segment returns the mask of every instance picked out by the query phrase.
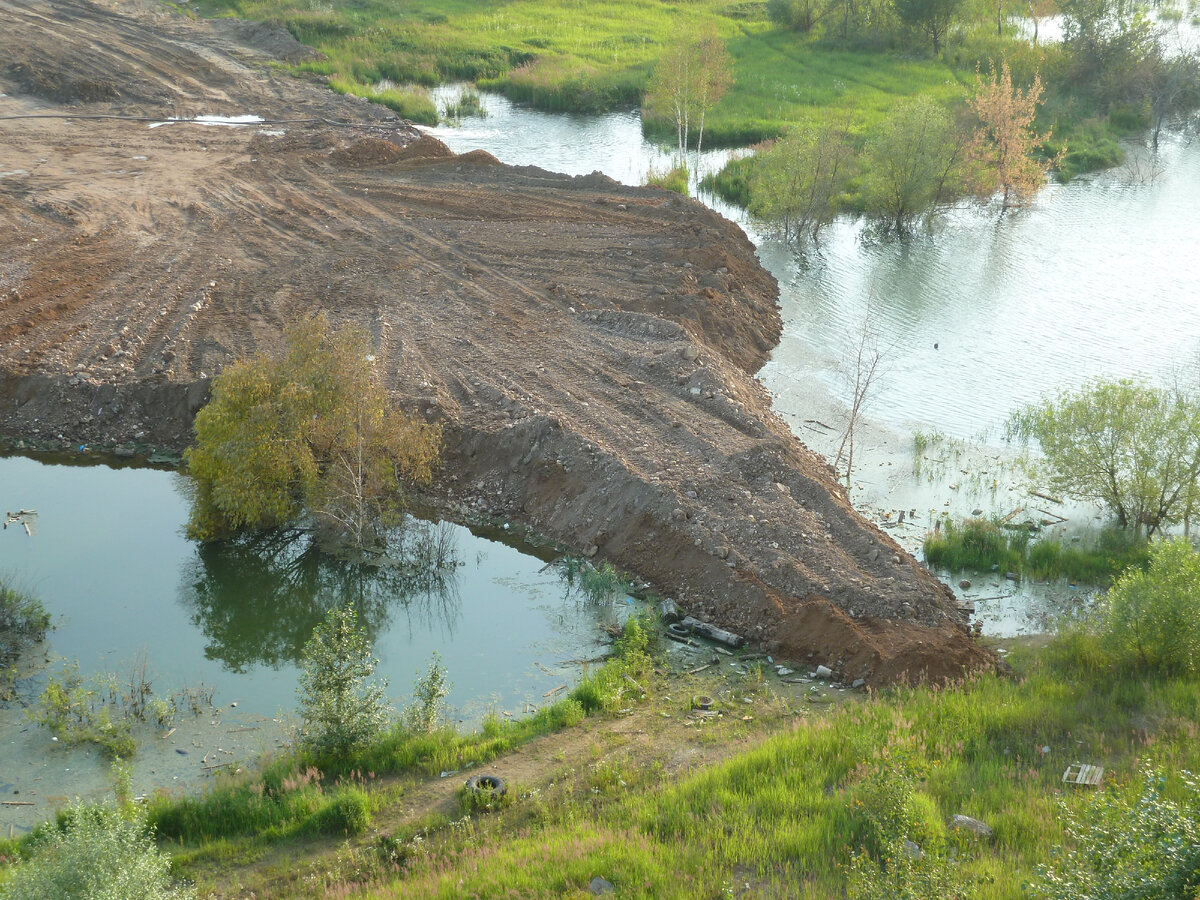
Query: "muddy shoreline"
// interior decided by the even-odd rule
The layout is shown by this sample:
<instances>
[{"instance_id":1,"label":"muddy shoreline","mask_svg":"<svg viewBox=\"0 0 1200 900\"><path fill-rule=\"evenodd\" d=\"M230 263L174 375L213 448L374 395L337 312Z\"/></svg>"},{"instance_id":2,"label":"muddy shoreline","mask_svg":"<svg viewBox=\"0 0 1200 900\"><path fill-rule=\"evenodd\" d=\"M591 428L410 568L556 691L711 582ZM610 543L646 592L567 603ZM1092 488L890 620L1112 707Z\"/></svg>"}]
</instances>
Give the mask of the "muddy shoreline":
<instances>
[{"instance_id":1,"label":"muddy shoreline","mask_svg":"<svg viewBox=\"0 0 1200 900\"><path fill-rule=\"evenodd\" d=\"M196 22L159 10L57 2L4 8L12 26L1 40L26 68L0 73L0 115L96 112L145 115L260 114L360 122L362 129L322 126L228 128L62 119L0 121L0 433L11 441L181 451L212 376L235 357L277 347L285 320L320 308L334 321L368 327L396 404L446 426L445 460L434 504L453 519L493 515L633 572L692 614L715 622L786 658L826 663L844 680L942 679L996 663L970 639L952 594L884 532L856 514L827 464L792 435L755 375L780 337L777 287L740 229L696 202L655 190L625 187L598 174L579 178L501 165L484 152L457 155L379 110L262 68L286 43L279 35ZM81 64L118 96L70 93ZM128 72L130 55L147 60L144 70Z\"/></svg>"}]
</instances>

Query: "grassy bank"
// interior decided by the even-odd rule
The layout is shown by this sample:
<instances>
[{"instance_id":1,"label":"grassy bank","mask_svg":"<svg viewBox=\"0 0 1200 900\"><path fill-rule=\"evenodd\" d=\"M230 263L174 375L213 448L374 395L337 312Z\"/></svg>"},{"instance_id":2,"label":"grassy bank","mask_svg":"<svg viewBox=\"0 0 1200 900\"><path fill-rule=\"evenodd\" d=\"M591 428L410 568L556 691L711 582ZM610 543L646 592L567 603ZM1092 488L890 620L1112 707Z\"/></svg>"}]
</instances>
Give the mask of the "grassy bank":
<instances>
[{"instance_id":1,"label":"grassy bank","mask_svg":"<svg viewBox=\"0 0 1200 900\"><path fill-rule=\"evenodd\" d=\"M1080 762L1107 766L1109 792L1126 797L1140 789L1137 760L1150 756L1168 771L1200 764L1200 751L1192 737L1200 720L1200 683L1110 677L1107 672L1086 669L1070 650L1061 649L1039 658L1024 653L1016 661L1018 679L986 675L950 690L897 689L819 716L796 719L793 728L726 762L676 782L665 772L625 766L558 781L532 801L515 803L495 817L475 817L469 828L426 835L420 855L407 856L404 875L363 893L366 897L551 896L585 888L597 874L615 884L622 896L679 898L702 896L808 897L865 896L854 862L860 848L883 855L898 837L910 838L972 898L1019 898L1038 866L1053 862L1055 846L1068 842L1058 805L1081 809L1092 789L1062 786L1065 766ZM995 830L992 839L954 832L946 824L955 813L979 818Z\"/></svg>"},{"instance_id":2,"label":"grassy bank","mask_svg":"<svg viewBox=\"0 0 1200 900\"><path fill-rule=\"evenodd\" d=\"M1018 898L1062 857L1055 848L1083 843L1065 817L1089 815L1094 788L1063 786L1063 770L1078 762L1106 767L1104 796L1113 802L1132 801L1143 787L1138 764L1149 758L1168 777L1162 797L1178 799L1200 821L1177 771L1200 766L1200 681L1195 674L1169 678L1127 666L1102 651L1093 636L1077 631L1042 648L1016 647L1010 655L1015 675L978 675L948 688L899 687L828 706L829 691L786 693L751 662L741 674L672 675L642 656L643 641L626 639L621 659L599 669L562 702L518 723L489 722L478 735L392 733L337 768L320 771L299 756L278 760L256 773L225 778L199 799L154 798L148 813L179 874L216 896L328 897L559 896L585 890L596 876L613 883L621 897L879 897L923 897ZM499 760L501 772L527 767L505 797L483 805L464 796L450 807L425 799L432 789L453 798L443 772ZM983 820L995 833L987 838L948 826L956 813ZM695 694L710 692L715 718L694 719ZM922 848L920 858L891 861L905 839ZM29 845L0 842L0 857L24 854Z\"/></svg>"},{"instance_id":3,"label":"grassy bank","mask_svg":"<svg viewBox=\"0 0 1200 900\"><path fill-rule=\"evenodd\" d=\"M430 85L449 80L469 80L542 108L586 113L639 105L655 61L686 21L714 22L734 58L735 84L705 122L705 140L710 146L745 144L775 136L798 123L817 121L830 114L850 116L865 130L900 98L926 93L942 101L956 95L963 73L939 61L902 54L832 49L769 23L764 4L701 0L685 9L633 0L612 0L588 5L586 18L574 7L533 0L498 5L472 0L444 4L423 0L400 7L372 0L348 8L285 0L207 0L198 7L204 14L228 14L281 23L302 41L321 50L327 57L299 68L330 78L348 92L364 95L381 81ZM673 137L672 127L663 126L663 137Z\"/></svg>"}]
</instances>

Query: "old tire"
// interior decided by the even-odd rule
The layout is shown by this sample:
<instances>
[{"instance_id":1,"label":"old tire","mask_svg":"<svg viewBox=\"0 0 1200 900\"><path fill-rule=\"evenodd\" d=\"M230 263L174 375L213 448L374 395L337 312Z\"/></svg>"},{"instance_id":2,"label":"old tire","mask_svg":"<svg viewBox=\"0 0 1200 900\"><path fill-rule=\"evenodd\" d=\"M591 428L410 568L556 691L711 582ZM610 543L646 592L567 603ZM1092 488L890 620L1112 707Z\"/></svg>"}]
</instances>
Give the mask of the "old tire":
<instances>
[{"instance_id":1,"label":"old tire","mask_svg":"<svg viewBox=\"0 0 1200 900\"><path fill-rule=\"evenodd\" d=\"M504 780L495 775L478 775L470 777L464 785L468 793L480 796L486 795L498 798L504 796L507 789Z\"/></svg>"},{"instance_id":2,"label":"old tire","mask_svg":"<svg viewBox=\"0 0 1200 900\"><path fill-rule=\"evenodd\" d=\"M688 628L678 623L671 623L666 626L669 633L677 637L687 637L691 632Z\"/></svg>"}]
</instances>

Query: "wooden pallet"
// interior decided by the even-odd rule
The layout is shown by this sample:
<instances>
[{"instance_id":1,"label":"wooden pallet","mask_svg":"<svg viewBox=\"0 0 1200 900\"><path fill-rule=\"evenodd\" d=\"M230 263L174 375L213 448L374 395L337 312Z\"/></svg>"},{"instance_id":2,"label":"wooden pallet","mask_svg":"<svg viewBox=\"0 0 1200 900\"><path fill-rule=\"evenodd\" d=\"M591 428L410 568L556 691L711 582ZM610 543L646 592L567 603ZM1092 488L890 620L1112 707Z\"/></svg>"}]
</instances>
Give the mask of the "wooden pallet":
<instances>
[{"instance_id":1,"label":"wooden pallet","mask_svg":"<svg viewBox=\"0 0 1200 900\"><path fill-rule=\"evenodd\" d=\"M1100 785L1104 771L1104 767L1084 764L1073 764L1068 766L1064 773L1062 781L1066 783L1096 786Z\"/></svg>"}]
</instances>

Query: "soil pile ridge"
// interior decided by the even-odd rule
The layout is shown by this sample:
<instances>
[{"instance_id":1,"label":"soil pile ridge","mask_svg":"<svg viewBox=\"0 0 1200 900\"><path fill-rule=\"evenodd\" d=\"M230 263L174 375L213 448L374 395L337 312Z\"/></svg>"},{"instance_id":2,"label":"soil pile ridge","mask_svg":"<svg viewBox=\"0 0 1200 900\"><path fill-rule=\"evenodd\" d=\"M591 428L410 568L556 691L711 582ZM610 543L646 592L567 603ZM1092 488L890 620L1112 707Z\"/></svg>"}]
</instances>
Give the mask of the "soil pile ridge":
<instances>
[{"instance_id":1,"label":"soil pile ridge","mask_svg":"<svg viewBox=\"0 0 1200 900\"><path fill-rule=\"evenodd\" d=\"M371 330L397 403L448 426L442 502L448 509L501 516L637 573L694 615L716 621L785 656L825 663L843 678L947 677L994 662L969 639L949 592L886 535L854 513L827 465L794 437L753 375L780 337L775 285L741 230L695 201L611 181L504 166L482 153L458 156L383 110L264 69L265 59L296 51L278 31L244 23L200 22L139 5L0 0L0 46L12 63L0 73L0 116L55 113L236 116L356 122L355 129L308 124L233 127L49 118L0 121L0 434L70 443L185 445L209 378L235 358L278 345L283 321L316 309Z\"/></svg>"}]
</instances>

